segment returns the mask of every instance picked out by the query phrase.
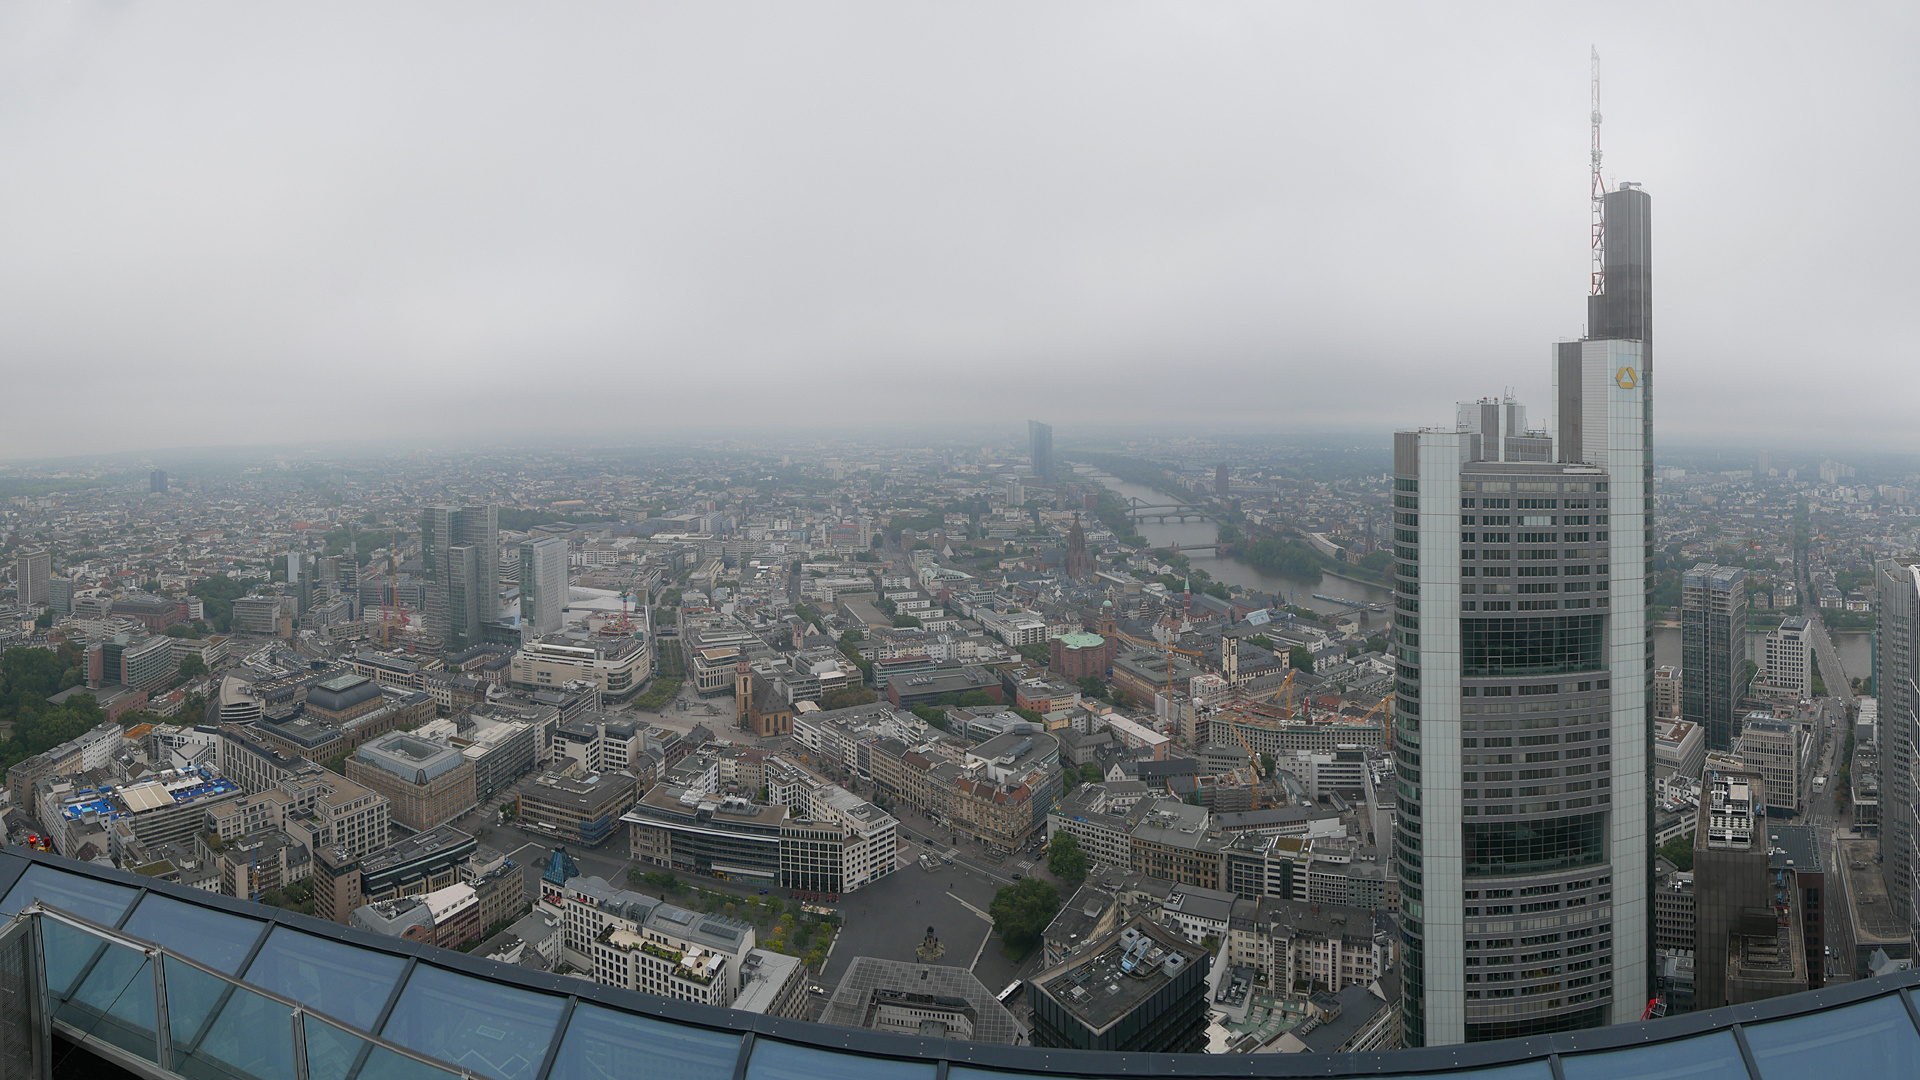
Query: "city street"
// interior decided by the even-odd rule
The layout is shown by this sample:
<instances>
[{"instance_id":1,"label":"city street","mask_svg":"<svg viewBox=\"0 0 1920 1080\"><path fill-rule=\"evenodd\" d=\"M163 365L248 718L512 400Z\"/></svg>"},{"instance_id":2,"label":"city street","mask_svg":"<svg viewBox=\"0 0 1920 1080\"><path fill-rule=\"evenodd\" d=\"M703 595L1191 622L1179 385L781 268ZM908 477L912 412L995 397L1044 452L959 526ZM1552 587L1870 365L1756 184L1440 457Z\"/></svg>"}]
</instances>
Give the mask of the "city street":
<instances>
[{"instance_id":1,"label":"city street","mask_svg":"<svg viewBox=\"0 0 1920 1080\"><path fill-rule=\"evenodd\" d=\"M1819 615L1817 606L1806 605L1815 661L1830 696L1816 701L1814 720L1819 748L1814 755L1814 765L1802 777L1807 814L1804 821L1815 828L1825 858L1826 889L1825 940L1833 955L1823 959L1829 979L1850 979L1857 969L1852 947L1854 936L1844 873L1840 863L1839 837L1851 834L1853 825L1850 806L1841 806L1836 795L1845 744L1846 723L1855 703L1851 683ZM1823 791L1812 791L1813 776L1828 777Z\"/></svg>"}]
</instances>

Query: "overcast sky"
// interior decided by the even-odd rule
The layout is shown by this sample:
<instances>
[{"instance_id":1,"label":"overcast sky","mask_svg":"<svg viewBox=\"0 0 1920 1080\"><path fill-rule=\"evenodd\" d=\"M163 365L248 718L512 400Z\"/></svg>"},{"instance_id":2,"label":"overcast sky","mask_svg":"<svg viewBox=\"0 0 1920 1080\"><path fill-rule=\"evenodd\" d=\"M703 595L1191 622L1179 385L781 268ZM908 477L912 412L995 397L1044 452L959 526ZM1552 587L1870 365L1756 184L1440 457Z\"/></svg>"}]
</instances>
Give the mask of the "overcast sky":
<instances>
[{"instance_id":1,"label":"overcast sky","mask_svg":"<svg viewBox=\"0 0 1920 1080\"><path fill-rule=\"evenodd\" d=\"M1062 426L1190 421L1195 427L1378 430L1450 419L1452 400L1515 387L1545 420L1548 343L1582 333L1587 266L1588 47L1601 50L1608 181L1639 180L1654 198L1657 438L1788 443L1792 434L1919 447L1920 364L1911 323L1920 284L1920 31L1913 4L1535 5L783 3L15 4L0 10L0 457L336 437L586 434L600 443L687 430L928 425L1041 415Z\"/></svg>"}]
</instances>

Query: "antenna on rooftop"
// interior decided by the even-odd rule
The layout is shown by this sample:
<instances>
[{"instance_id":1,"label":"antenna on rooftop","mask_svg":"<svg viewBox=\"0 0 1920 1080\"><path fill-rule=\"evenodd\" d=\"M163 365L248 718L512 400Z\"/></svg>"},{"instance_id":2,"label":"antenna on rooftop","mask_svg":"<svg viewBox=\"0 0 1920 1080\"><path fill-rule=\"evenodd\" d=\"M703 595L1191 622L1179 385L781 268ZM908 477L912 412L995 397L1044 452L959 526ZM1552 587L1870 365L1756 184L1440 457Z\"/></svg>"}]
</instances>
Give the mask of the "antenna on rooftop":
<instances>
[{"instance_id":1,"label":"antenna on rooftop","mask_svg":"<svg viewBox=\"0 0 1920 1080\"><path fill-rule=\"evenodd\" d=\"M1591 49L1590 70L1591 168L1590 188L1591 212L1590 224L1591 266L1590 295L1600 295L1605 293L1603 200L1605 189L1602 173L1602 153L1600 137L1602 117L1600 109L1600 62L1596 47Z\"/></svg>"}]
</instances>

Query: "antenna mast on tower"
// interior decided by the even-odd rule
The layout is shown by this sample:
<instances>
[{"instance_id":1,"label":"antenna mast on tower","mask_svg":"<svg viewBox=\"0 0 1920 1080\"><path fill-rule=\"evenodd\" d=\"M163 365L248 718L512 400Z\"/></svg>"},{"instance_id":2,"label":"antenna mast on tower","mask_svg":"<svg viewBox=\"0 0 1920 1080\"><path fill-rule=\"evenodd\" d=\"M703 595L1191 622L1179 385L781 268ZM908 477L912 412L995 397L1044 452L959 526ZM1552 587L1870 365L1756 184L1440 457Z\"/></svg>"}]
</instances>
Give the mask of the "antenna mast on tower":
<instances>
[{"instance_id":1,"label":"antenna mast on tower","mask_svg":"<svg viewBox=\"0 0 1920 1080\"><path fill-rule=\"evenodd\" d=\"M1600 136L1601 126L1599 60L1596 46L1591 52L1590 70L1591 168L1590 190L1591 206L1590 235L1591 248L1590 295L1602 295L1605 291L1603 198L1606 193L1601 169L1602 155Z\"/></svg>"}]
</instances>

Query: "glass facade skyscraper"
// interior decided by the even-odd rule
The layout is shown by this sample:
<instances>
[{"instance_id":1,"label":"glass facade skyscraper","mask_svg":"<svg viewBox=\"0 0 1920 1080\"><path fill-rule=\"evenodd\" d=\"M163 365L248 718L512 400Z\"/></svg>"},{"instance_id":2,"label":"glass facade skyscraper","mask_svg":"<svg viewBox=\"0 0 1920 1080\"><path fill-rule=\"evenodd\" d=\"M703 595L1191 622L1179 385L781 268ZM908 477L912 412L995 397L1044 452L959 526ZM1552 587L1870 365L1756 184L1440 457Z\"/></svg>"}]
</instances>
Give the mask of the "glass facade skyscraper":
<instances>
[{"instance_id":1,"label":"glass facade skyscraper","mask_svg":"<svg viewBox=\"0 0 1920 1080\"><path fill-rule=\"evenodd\" d=\"M1920 588L1920 561L1908 556L1875 562L1876 606L1879 622L1874 675L1874 692L1878 699L1883 867L1889 903L1897 917L1910 921L1920 906L1920 885L1915 872L1915 850L1920 830L1913 765L1916 722L1920 706Z\"/></svg>"},{"instance_id":2,"label":"glass facade skyscraper","mask_svg":"<svg viewBox=\"0 0 1920 1080\"><path fill-rule=\"evenodd\" d=\"M524 541L519 546L520 571L519 581L521 630L523 637L529 640L559 630L568 598L568 543L560 537L548 536Z\"/></svg>"},{"instance_id":3,"label":"glass facade skyscraper","mask_svg":"<svg viewBox=\"0 0 1920 1080\"><path fill-rule=\"evenodd\" d=\"M455 650L482 643L482 623L498 618L498 509L493 505L431 506L420 514L423 556L428 577L427 620L429 629L441 638L444 649Z\"/></svg>"},{"instance_id":4,"label":"glass facade skyscraper","mask_svg":"<svg viewBox=\"0 0 1920 1080\"><path fill-rule=\"evenodd\" d=\"M1645 621L1649 588L1651 448L1646 237L1623 245L1619 296L1590 303L1590 328L1634 335L1560 343L1552 349L1553 424L1528 431L1516 402L1461 406L1455 426L1397 433L1394 450L1394 503L1396 712L1393 729L1400 812L1394 843L1403 907L1403 1020L1410 1047L1486 1041L1607 1025L1639 1017L1651 986L1651 648ZM1645 229L1645 194L1632 188L1607 197L1609 225Z\"/></svg>"},{"instance_id":5,"label":"glass facade skyscraper","mask_svg":"<svg viewBox=\"0 0 1920 1080\"><path fill-rule=\"evenodd\" d=\"M1704 564L1687 569L1682 576L1681 628L1682 648L1681 677L1681 717L1703 728L1707 749L1728 751L1739 736L1743 714L1738 706L1746 683L1747 641L1746 573L1743 568Z\"/></svg>"},{"instance_id":6,"label":"glass facade skyscraper","mask_svg":"<svg viewBox=\"0 0 1920 1080\"><path fill-rule=\"evenodd\" d=\"M1035 420L1029 420L1030 459L1034 475L1043 481L1054 480L1053 437L1051 425Z\"/></svg>"}]
</instances>

